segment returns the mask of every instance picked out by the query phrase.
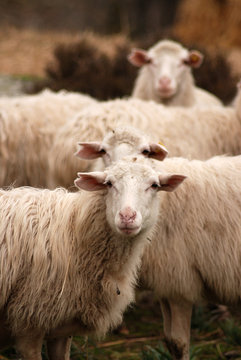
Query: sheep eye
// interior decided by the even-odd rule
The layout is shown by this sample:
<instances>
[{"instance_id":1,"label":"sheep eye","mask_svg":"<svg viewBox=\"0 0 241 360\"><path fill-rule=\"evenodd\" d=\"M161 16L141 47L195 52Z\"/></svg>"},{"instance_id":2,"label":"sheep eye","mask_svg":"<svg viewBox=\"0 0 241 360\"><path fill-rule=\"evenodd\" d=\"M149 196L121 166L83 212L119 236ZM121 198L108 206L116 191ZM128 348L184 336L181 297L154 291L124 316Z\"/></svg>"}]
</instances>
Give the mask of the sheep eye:
<instances>
[{"instance_id":1,"label":"sheep eye","mask_svg":"<svg viewBox=\"0 0 241 360\"><path fill-rule=\"evenodd\" d=\"M102 148L99 152L102 154L106 154L106 151Z\"/></svg>"},{"instance_id":2,"label":"sheep eye","mask_svg":"<svg viewBox=\"0 0 241 360\"><path fill-rule=\"evenodd\" d=\"M155 189L159 187L160 186L156 183L153 183L151 186L151 188Z\"/></svg>"},{"instance_id":3,"label":"sheep eye","mask_svg":"<svg viewBox=\"0 0 241 360\"><path fill-rule=\"evenodd\" d=\"M108 187L112 187L112 185L111 181L107 181L106 184Z\"/></svg>"},{"instance_id":4,"label":"sheep eye","mask_svg":"<svg viewBox=\"0 0 241 360\"><path fill-rule=\"evenodd\" d=\"M182 64L186 65L190 65L190 63L188 59L183 59L180 65L184 65Z\"/></svg>"},{"instance_id":5,"label":"sheep eye","mask_svg":"<svg viewBox=\"0 0 241 360\"><path fill-rule=\"evenodd\" d=\"M145 149L142 151L142 152L143 155L147 155L151 152L149 150Z\"/></svg>"}]
</instances>

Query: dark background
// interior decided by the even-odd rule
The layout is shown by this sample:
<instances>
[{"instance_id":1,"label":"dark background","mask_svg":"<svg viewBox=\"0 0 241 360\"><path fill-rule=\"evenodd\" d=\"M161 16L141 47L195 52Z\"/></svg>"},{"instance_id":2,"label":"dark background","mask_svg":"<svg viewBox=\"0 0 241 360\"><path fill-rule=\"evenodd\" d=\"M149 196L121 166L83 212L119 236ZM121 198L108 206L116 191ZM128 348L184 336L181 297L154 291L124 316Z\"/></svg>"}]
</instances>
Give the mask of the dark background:
<instances>
[{"instance_id":1,"label":"dark background","mask_svg":"<svg viewBox=\"0 0 241 360\"><path fill-rule=\"evenodd\" d=\"M236 84L241 76L241 0L50 0L0 0L0 74L40 77L42 81L28 91L36 92L47 86L54 90L64 89L87 93L102 100L120 96L130 95L138 71L128 64L126 58L132 47L141 47L147 49L162 38L175 39L188 48L198 49L205 55L204 62L200 69L193 71L197 85L215 94L228 104L236 93Z\"/></svg>"},{"instance_id":2,"label":"dark background","mask_svg":"<svg viewBox=\"0 0 241 360\"><path fill-rule=\"evenodd\" d=\"M1 26L9 25L21 28L33 28L39 30L65 30L76 31L91 30L103 34L110 34L124 32L132 36L140 36L149 32L154 32L160 28L165 28L169 26L173 23L177 6L179 1L177 0L74 0L1 0L0 11L0 20Z\"/></svg>"}]
</instances>

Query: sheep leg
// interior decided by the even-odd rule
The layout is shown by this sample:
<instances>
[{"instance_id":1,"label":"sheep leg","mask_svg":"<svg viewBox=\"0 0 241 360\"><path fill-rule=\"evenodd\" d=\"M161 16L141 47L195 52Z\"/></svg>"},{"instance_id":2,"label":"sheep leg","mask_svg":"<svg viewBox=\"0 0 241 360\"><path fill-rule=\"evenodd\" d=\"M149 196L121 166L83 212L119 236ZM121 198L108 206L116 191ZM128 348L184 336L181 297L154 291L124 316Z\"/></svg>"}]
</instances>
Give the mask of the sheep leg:
<instances>
[{"instance_id":1,"label":"sheep leg","mask_svg":"<svg viewBox=\"0 0 241 360\"><path fill-rule=\"evenodd\" d=\"M47 351L49 360L69 360L70 358L70 350L72 338L71 336L67 336L69 337L65 337L55 338L47 340Z\"/></svg>"},{"instance_id":2,"label":"sheep leg","mask_svg":"<svg viewBox=\"0 0 241 360\"><path fill-rule=\"evenodd\" d=\"M175 360L188 360L189 358L190 327L191 327L192 304L184 300L181 300L177 302L171 300L163 299L161 302L161 306L164 322L164 329L165 341L168 349Z\"/></svg>"},{"instance_id":3,"label":"sheep leg","mask_svg":"<svg viewBox=\"0 0 241 360\"><path fill-rule=\"evenodd\" d=\"M16 350L20 353L22 360L42 360L41 352L42 348L43 340L43 334L37 333L33 334L29 333L24 336L17 337L16 340Z\"/></svg>"}]
</instances>

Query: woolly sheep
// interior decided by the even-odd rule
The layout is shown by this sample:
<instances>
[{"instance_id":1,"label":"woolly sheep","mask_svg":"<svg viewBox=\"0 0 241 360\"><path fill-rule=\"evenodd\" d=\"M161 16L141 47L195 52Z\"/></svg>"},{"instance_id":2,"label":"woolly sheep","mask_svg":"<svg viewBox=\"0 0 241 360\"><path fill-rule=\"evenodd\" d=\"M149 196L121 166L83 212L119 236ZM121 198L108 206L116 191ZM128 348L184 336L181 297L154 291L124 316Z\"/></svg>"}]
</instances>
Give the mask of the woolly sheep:
<instances>
[{"instance_id":1,"label":"woolly sheep","mask_svg":"<svg viewBox=\"0 0 241 360\"><path fill-rule=\"evenodd\" d=\"M147 51L140 49L134 49L128 58L132 64L141 68L135 83L132 96L145 100L153 100L159 103L162 103L168 106L203 106L207 107L219 105L223 105L217 97L206 91L195 86L193 76L191 72L191 67L198 67L201 65L203 56L200 52L193 50L189 51L180 44L170 40L161 40Z\"/></svg>"},{"instance_id":2,"label":"woolly sheep","mask_svg":"<svg viewBox=\"0 0 241 360\"><path fill-rule=\"evenodd\" d=\"M191 161L180 158L166 159L163 164L155 164L155 168L165 174L174 172L185 173L188 177L186 183L178 193L171 198L165 194L165 201L161 200L160 211L160 216L158 224L158 230L152 239L152 244L146 250L143 256L143 262L141 276L142 282L149 288L153 289L161 302L164 319L164 330L167 344L174 359L189 360L189 342L192 305L202 299L229 304L238 301L240 296L238 292L240 273L236 272L240 268L239 257L240 251L235 253L241 240L241 230L240 219L241 207L240 194L241 156L235 157L219 157L203 162L197 160ZM110 151L110 144L119 146L115 138L122 139L124 144L135 137L135 129L127 131L121 128L106 136L107 140L111 138L107 147L109 156L108 161L116 160L121 153ZM87 146L84 155L90 157L94 154ZM79 148L78 157L83 153L83 149ZM235 255L234 266L230 260ZM101 145L106 144L105 139ZM138 148L135 153L139 154ZM132 144L136 143L133 139Z\"/></svg>"},{"instance_id":3,"label":"woolly sheep","mask_svg":"<svg viewBox=\"0 0 241 360\"><path fill-rule=\"evenodd\" d=\"M69 189L73 183L74 175L78 170L87 171L93 168L89 161L81 161L72 155L76 152L76 145L79 140L83 143L87 140L93 140L96 142L103 139L106 133L114 129L119 126L126 126L130 125L142 128L148 128L147 123L151 116L149 112L151 110L155 112L157 105L153 102L154 109L148 107L148 103L137 99L128 100L122 99L118 99L110 101L97 103L95 105L86 107L69 122L67 123L58 130L52 145L51 155L49 157L49 175L48 182L50 189L58 186L62 186ZM139 146L144 148L147 143L147 137L139 133L137 136ZM139 106L142 107L140 111Z\"/></svg>"},{"instance_id":4,"label":"woolly sheep","mask_svg":"<svg viewBox=\"0 0 241 360\"><path fill-rule=\"evenodd\" d=\"M158 215L159 199L156 195L157 191L163 189L159 184L166 183L165 191L172 191L184 180L186 176L172 175L164 178L143 161L139 163L135 157L119 162L103 172L79 173L75 183L79 188L93 192L68 193L65 189L45 190L29 188L19 188L7 191L1 190L0 195L1 218L0 241L1 250L0 255L1 279L0 320L1 324L0 337L1 346L14 342L17 349L25 360L41 360L41 349L44 336L48 340L49 356L51 360L70 359L56 344L71 335L91 333L102 335L110 328L114 327L120 323L123 311L134 298L134 285L143 250L153 230Z\"/></svg>"},{"instance_id":5,"label":"woolly sheep","mask_svg":"<svg viewBox=\"0 0 241 360\"><path fill-rule=\"evenodd\" d=\"M157 230L152 239L151 246L147 247L142 259L141 276L143 283L153 290L161 301L164 321L164 331L167 345L174 359L189 360L189 343L192 306L203 299L224 304L232 304L240 301L241 253L241 226L240 222L241 206L241 189L240 185L241 169L241 156L235 157L215 157L207 161L189 160L181 158L171 158L156 164L155 168L163 174L181 173L186 175L187 179L177 192L171 196L164 194L160 203L160 213Z\"/></svg>"},{"instance_id":6,"label":"woolly sheep","mask_svg":"<svg viewBox=\"0 0 241 360\"><path fill-rule=\"evenodd\" d=\"M151 142L146 134L143 133L138 129L128 126L124 127L119 127L107 133L102 141L98 142L78 142L79 148L75 155L81 159L86 159L90 160L95 159L101 160L94 163L92 167L96 170L101 170L115 162L129 155L141 155L147 158L152 158L161 161L167 156L168 152L164 145Z\"/></svg>"},{"instance_id":7,"label":"woolly sheep","mask_svg":"<svg viewBox=\"0 0 241 360\"><path fill-rule=\"evenodd\" d=\"M237 155L241 153L241 120L237 117L234 108L214 107L212 109L196 108L185 108L181 107L175 108L168 108L156 103L152 101L143 101L139 99L118 99L106 102L97 103L82 110L73 120L69 122L58 131L53 142L52 150L49 156L49 183L51 187L62 186L69 188L73 182L76 171L88 171L93 165L89 162L85 160L81 161L72 155L76 152L76 145L78 141L84 142L89 141L97 142L102 140L106 133L119 126L125 127L130 126L137 128L152 138L152 143L163 142L171 156L183 156L189 158L206 159L212 156L226 153L233 155ZM133 152L136 153L135 147Z\"/></svg>"},{"instance_id":8,"label":"woolly sheep","mask_svg":"<svg viewBox=\"0 0 241 360\"><path fill-rule=\"evenodd\" d=\"M37 95L28 95L11 98L4 97L0 98L0 166L1 170L0 175L0 187L12 184L16 186L26 185L46 187L46 165L48 162L48 153L54 134L59 127L66 123L67 120L72 117L85 106L96 102L89 96L62 91L57 93L46 90Z\"/></svg>"},{"instance_id":9,"label":"woolly sheep","mask_svg":"<svg viewBox=\"0 0 241 360\"><path fill-rule=\"evenodd\" d=\"M76 143L80 141L84 142L88 140L97 141L102 140L106 132L120 125L130 125L138 128L153 138L154 142L163 141L173 157L182 155L189 158L205 159L218 154L228 153L235 155L241 152L240 138L241 134L241 123L233 108L212 107L212 109L190 108L169 108L151 101L143 101L139 99L117 99L111 101L100 103L92 101L91 105L87 105L76 115L62 125L57 126L48 119L42 122L45 117L41 117L36 121L30 121L28 117L25 123L21 116L19 120L18 112L11 119L6 114L0 118L0 187L12 184L17 186L24 185L53 188L57 186L71 187L77 171L85 171L92 168L88 161L80 161L72 155L76 150Z\"/></svg>"}]
</instances>

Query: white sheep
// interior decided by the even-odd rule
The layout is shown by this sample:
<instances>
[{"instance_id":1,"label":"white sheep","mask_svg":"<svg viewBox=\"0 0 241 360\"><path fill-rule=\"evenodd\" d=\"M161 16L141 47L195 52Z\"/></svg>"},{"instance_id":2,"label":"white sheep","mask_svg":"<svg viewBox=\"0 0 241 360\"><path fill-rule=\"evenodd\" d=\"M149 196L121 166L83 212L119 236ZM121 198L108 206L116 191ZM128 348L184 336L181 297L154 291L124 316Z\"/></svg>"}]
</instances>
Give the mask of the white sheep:
<instances>
[{"instance_id":1,"label":"white sheep","mask_svg":"<svg viewBox=\"0 0 241 360\"><path fill-rule=\"evenodd\" d=\"M223 154L237 155L241 153L241 120L237 116L233 108L215 107L208 109L200 108L166 107L151 101L143 101L139 99L117 99L110 101L97 103L82 110L74 119L58 130L55 137L49 157L49 186L54 187L59 186L70 187L77 171L86 171L91 169L93 165L85 160L80 161L72 155L76 152L76 145L78 141L85 142L92 141L100 144L105 134L119 126L125 127L130 126L140 129L145 135L146 139L142 142L143 149L148 140L146 134L152 138L152 143L163 142L171 156L183 156L189 158L206 159L212 156ZM138 145L141 152L141 140ZM136 147L133 152L136 153Z\"/></svg>"},{"instance_id":2,"label":"white sheep","mask_svg":"<svg viewBox=\"0 0 241 360\"><path fill-rule=\"evenodd\" d=\"M7 191L0 190L1 223L0 228L0 268L1 273L0 290L1 294L0 303L0 346L14 342L17 349L25 360L41 360L41 350L43 339L47 339L50 360L65 360L70 358L66 352L69 347L68 335L93 333L99 335L105 334L108 329L116 326L122 321L122 313L134 298L134 287L141 256L144 248L155 227L159 208L159 199L156 195L158 190L163 190L159 183L165 183L166 191L173 191L186 177L181 175L162 176L152 169L144 160L140 163L136 157L119 162L103 172L79 173L75 183L78 188L94 192L90 193L83 192L69 193L64 189L50 190L42 190L30 188L19 188Z\"/></svg>"},{"instance_id":3,"label":"white sheep","mask_svg":"<svg viewBox=\"0 0 241 360\"><path fill-rule=\"evenodd\" d=\"M94 163L92 167L96 170L102 170L106 167L112 164L112 163L130 155L141 155L147 158L155 159L161 161L167 156L168 152L164 145L159 143L152 143L147 135L143 133L138 129L128 126L123 127L118 127L114 130L107 132L102 141L88 142L78 142L79 148L75 155L81 159L90 160L96 159L101 160Z\"/></svg>"},{"instance_id":4,"label":"white sheep","mask_svg":"<svg viewBox=\"0 0 241 360\"><path fill-rule=\"evenodd\" d=\"M170 40L161 40L147 51L140 49L134 49L128 57L129 61L135 66L142 67L137 77L132 94L132 96L145 100L153 100L159 103L162 103L168 106L202 106L206 107L222 105L221 101L215 96L206 91L195 86L194 79L191 71L191 67L200 67L203 57L200 52L193 50L189 51L180 44Z\"/></svg>"},{"instance_id":5,"label":"white sheep","mask_svg":"<svg viewBox=\"0 0 241 360\"><path fill-rule=\"evenodd\" d=\"M145 101L138 99L118 99L101 103L92 101L90 106L85 106L75 117L58 126L48 118L40 117L32 122L28 117L25 121L18 111L12 118L5 113L2 117L0 112L0 186L7 186L11 184L53 188L57 186L71 187L77 171L87 171L91 166L86 160L81 162L72 155L76 150L76 142L81 141L100 141L107 132L121 125L129 125L138 128L151 137L156 143L163 142L173 156L184 156L190 158L205 159L218 154L228 153L235 155L241 153L240 139L241 135L241 121L237 116L234 108L215 107L208 109L201 108L167 107L152 101Z\"/></svg>"},{"instance_id":6,"label":"white sheep","mask_svg":"<svg viewBox=\"0 0 241 360\"><path fill-rule=\"evenodd\" d=\"M76 145L78 141L84 142L88 140L99 141L103 139L107 132L111 131L121 125L122 127L131 125L141 129L148 129L149 120L155 115L155 110L159 109L165 111L164 107L159 107L153 102L149 107L147 102L137 99L126 100L124 99L118 99L99 103L86 107L70 121L60 128L56 133L49 156L49 168L48 187L53 188L57 186L62 186L69 189L73 183L74 177L77 171L88 171L93 168L89 161L83 160L81 161L72 155L76 152ZM146 145L151 146L154 152L154 144L148 144L148 138L139 132L137 135L139 149L144 148ZM136 153L137 142L134 147ZM169 117L167 113L165 115Z\"/></svg>"},{"instance_id":7,"label":"white sheep","mask_svg":"<svg viewBox=\"0 0 241 360\"><path fill-rule=\"evenodd\" d=\"M57 93L46 90L37 95L28 95L11 98L4 97L0 99L0 187L12 184L16 186L26 185L37 186L47 186L46 179L49 149L52 143L53 136L57 129L64 124L85 106L96 102L89 96L62 91Z\"/></svg>"},{"instance_id":8,"label":"white sheep","mask_svg":"<svg viewBox=\"0 0 241 360\"><path fill-rule=\"evenodd\" d=\"M164 321L164 332L167 345L174 359L189 360L190 323L193 304L205 300L229 305L240 301L241 293L240 287L241 269L241 225L240 221L241 207L241 189L240 185L241 171L241 156L235 157L215 157L207 161L189 160L181 158L171 158L155 165L162 174L182 173L186 175L187 179L177 192L171 196L164 194L160 203L160 213L157 230L152 239L151 246L147 247L142 259L141 276L143 283L154 291L161 302Z\"/></svg>"},{"instance_id":9,"label":"white sheep","mask_svg":"<svg viewBox=\"0 0 241 360\"><path fill-rule=\"evenodd\" d=\"M239 290L240 266L241 251L237 251L241 244L241 227L240 222L241 204L240 197L241 156L235 157L216 157L204 162L196 160L191 161L181 158L166 159L163 163L152 165L164 174L169 174L175 172L184 173L188 178L183 187L174 195L170 198L168 194L164 195L165 201L161 200L160 205L160 214L157 231L152 240L151 246L147 248L143 256L141 278L143 283L155 292L161 303L164 320L164 330L167 344L174 359L188 360L189 356L190 321L193 304L203 299L211 301L229 304L237 301L241 295ZM123 156L123 152L118 151L120 139L125 144L131 142L133 148L127 147L121 148L126 152L134 154L134 145L138 139L135 129L124 129L120 128L107 135L100 145L101 149L106 149L103 159L106 164ZM77 155L92 158L98 154L94 152L96 145L92 149L92 143L81 144ZM137 155L141 154L137 145L136 150ZM117 147L114 152L115 143Z\"/></svg>"}]
</instances>

